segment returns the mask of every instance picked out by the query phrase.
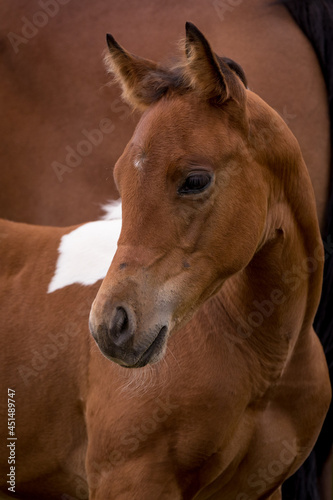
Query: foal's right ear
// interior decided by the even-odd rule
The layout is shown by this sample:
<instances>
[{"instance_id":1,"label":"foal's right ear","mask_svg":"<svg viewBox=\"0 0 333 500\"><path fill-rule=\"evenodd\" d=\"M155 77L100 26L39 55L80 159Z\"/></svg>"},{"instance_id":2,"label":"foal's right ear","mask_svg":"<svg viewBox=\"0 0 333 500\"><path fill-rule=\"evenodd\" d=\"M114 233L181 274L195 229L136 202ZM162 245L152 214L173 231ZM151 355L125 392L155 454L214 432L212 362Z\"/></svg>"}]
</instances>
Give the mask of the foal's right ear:
<instances>
[{"instance_id":1,"label":"foal's right ear","mask_svg":"<svg viewBox=\"0 0 333 500\"><path fill-rule=\"evenodd\" d=\"M113 74L122 87L123 94L123 98L132 106L143 110L161 97L167 90L167 72L157 65L155 62L132 55L119 45L112 35L108 34L106 36L109 51L105 57L105 63L109 72Z\"/></svg>"},{"instance_id":2,"label":"foal's right ear","mask_svg":"<svg viewBox=\"0 0 333 500\"><path fill-rule=\"evenodd\" d=\"M212 50L208 42L204 36L194 24L186 22L186 34L185 49L187 64L184 69L192 87L196 89L204 96L208 99L213 100L221 104L231 98L241 104L244 100L245 95L244 90L244 86L241 82L242 79L227 62L229 60L217 56ZM232 61L234 65L239 66Z\"/></svg>"}]
</instances>

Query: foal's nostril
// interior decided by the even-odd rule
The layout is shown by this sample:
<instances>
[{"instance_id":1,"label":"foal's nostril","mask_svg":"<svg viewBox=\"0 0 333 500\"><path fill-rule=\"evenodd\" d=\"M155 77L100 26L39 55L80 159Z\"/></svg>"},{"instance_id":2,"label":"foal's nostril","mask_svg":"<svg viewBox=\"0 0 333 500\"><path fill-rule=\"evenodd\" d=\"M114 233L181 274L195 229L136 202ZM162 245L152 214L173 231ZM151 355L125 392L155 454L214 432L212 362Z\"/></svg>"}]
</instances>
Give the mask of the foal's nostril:
<instances>
[{"instance_id":1,"label":"foal's nostril","mask_svg":"<svg viewBox=\"0 0 333 500\"><path fill-rule=\"evenodd\" d=\"M128 328L128 323L129 321L128 316L126 310L122 307L117 307L116 314L114 320L114 325L115 333L119 335L125 332Z\"/></svg>"},{"instance_id":2,"label":"foal's nostril","mask_svg":"<svg viewBox=\"0 0 333 500\"><path fill-rule=\"evenodd\" d=\"M132 335L135 328L133 316L129 310L124 306L118 306L115 311L111 323L110 327L109 334L113 342L119 346L127 342Z\"/></svg>"}]
</instances>

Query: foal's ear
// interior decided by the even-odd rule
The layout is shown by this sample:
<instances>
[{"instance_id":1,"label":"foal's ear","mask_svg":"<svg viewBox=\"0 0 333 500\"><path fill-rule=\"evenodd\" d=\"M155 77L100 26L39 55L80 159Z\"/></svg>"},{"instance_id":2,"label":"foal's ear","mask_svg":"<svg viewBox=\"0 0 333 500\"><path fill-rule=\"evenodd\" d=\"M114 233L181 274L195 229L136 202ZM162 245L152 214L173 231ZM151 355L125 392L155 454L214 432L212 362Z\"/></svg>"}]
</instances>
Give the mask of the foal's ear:
<instances>
[{"instance_id":1,"label":"foal's ear","mask_svg":"<svg viewBox=\"0 0 333 500\"><path fill-rule=\"evenodd\" d=\"M185 69L186 74L190 81L191 86L196 89L208 99L212 99L221 104L228 99L232 98L241 104L244 100L245 94L244 87L236 75L224 60L214 54L207 40L194 24L186 22L186 35L185 48L187 60L187 65Z\"/></svg>"},{"instance_id":2,"label":"foal's ear","mask_svg":"<svg viewBox=\"0 0 333 500\"><path fill-rule=\"evenodd\" d=\"M109 51L105 58L105 63L109 71L114 74L121 86L123 91L123 98L131 105L135 108L144 109L160 98L167 90L168 86L167 82L168 78L167 72L157 65L155 62L132 55L118 44L111 34L107 34L106 37Z\"/></svg>"}]
</instances>

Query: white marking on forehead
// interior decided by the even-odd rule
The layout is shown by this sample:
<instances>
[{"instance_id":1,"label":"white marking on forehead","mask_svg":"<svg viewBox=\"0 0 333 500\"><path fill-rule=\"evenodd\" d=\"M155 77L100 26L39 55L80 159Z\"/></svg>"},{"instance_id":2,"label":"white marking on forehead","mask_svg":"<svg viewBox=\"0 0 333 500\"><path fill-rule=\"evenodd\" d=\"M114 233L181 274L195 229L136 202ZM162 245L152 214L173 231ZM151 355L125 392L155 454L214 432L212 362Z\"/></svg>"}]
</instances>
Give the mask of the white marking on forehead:
<instances>
[{"instance_id":1,"label":"white marking on forehead","mask_svg":"<svg viewBox=\"0 0 333 500\"><path fill-rule=\"evenodd\" d=\"M143 165L143 163L141 159L137 158L134 161L134 166L139 169L141 169Z\"/></svg>"},{"instance_id":2,"label":"white marking on forehead","mask_svg":"<svg viewBox=\"0 0 333 500\"><path fill-rule=\"evenodd\" d=\"M99 280L105 277L117 248L117 243L121 229L121 218L105 221L97 221L84 224L61 238L60 244L58 250L59 254L54 275L48 287L48 293L51 293L66 286L76 283L87 286L95 283Z\"/></svg>"},{"instance_id":3,"label":"white marking on forehead","mask_svg":"<svg viewBox=\"0 0 333 500\"><path fill-rule=\"evenodd\" d=\"M136 169L142 170L144 165L145 159L145 154L146 153L142 152L134 159L134 165Z\"/></svg>"}]
</instances>

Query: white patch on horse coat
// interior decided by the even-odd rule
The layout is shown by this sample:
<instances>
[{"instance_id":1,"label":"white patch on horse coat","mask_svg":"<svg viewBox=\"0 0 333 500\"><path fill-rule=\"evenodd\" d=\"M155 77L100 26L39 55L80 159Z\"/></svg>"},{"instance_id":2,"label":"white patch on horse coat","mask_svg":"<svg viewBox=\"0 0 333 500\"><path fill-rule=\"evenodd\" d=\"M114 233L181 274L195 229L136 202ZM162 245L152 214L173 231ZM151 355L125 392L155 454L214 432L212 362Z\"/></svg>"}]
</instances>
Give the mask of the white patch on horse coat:
<instances>
[{"instance_id":1,"label":"white patch on horse coat","mask_svg":"<svg viewBox=\"0 0 333 500\"><path fill-rule=\"evenodd\" d=\"M73 231L63 236L58 249L59 253L55 273L48 287L48 293L51 293L66 286L76 283L87 286L92 284L105 277L117 248L117 243L121 229L121 204L114 206L114 211L112 220L104 220L87 223L82 225Z\"/></svg>"},{"instance_id":2,"label":"white patch on horse coat","mask_svg":"<svg viewBox=\"0 0 333 500\"><path fill-rule=\"evenodd\" d=\"M122 210L121 199L115 201L111 201L101 206L102 210L106 213L101 217L100 216L100 220L108 220L121 219L122 215Z\"/></svg>"}]
</instances>

